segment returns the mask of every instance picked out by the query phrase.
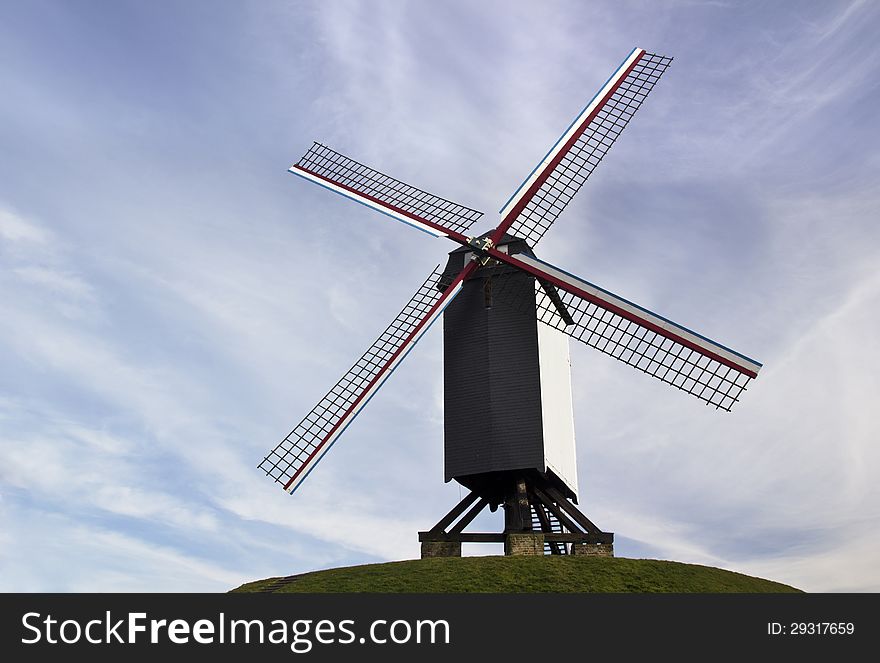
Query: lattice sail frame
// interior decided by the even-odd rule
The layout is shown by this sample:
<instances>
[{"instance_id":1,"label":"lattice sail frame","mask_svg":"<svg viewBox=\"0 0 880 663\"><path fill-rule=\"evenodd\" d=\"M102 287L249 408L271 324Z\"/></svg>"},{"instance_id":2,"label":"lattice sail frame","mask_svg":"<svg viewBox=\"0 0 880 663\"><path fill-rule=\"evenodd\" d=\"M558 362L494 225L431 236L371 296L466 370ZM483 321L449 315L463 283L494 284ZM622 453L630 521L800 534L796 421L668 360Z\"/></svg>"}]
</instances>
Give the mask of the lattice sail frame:
<instances>
[{"instance_id":1,"label":"lattice sail frame","mask_svg":"<svg viewBox=\"0 0 880 663\"><path fill-rule=\"evenodd\" d=\"M580 282L606 294L610 300L643 310L646 320L641 322L628 318L583 297L548 283L537 278L531 283L505 278L506 265L498 275L491 276L493 305L503 305L535 317L538 321L645 373L692 395L715 408L730 411L760 369L760 364L727 348L587 282ZM707 349L677 341L646 326L652 320L661 321L687 339L699 340ZM548 295L548 289L558 294L557 303ZM524 287L534 288L534 299L525 292ZM567 322L560 311L560 303L569 317ZM739 362L729 361L732 354Z\"/></svg>"},{"instance_id":2,"label":"lattice sail frame","mask_svg":"<svg viewBox=\"0 0 880 663\"><path fill-rule=\"evenodd\" d=\"M442 292L436 287L442 271L438 265L387 328L352 367L303 419L263 460L258 467L288 491L293 492L351 422L420 338L460 291L468 268Z\"/></svg>"},{"instance_id":3,"label":"lattice sail frame","mask_svg":"<svg viewBox=\"0 0 880 663\"><path fill-rule=\"evenodd\" d=\"M549 173L507 229L508 233L524 239L533 247L539 241L586 181L622 132L674 58L644 52L640 49L635 49L576 119L538 166L502 208L502 214L509 213L520 199L526 195L529 183L539 179L541 166L546 164L551 167ZM559 160L554 165L554 157Z\"/></svg>"},{"instance_id":4,"label":"lattice sail frame","mask_svg":"<svg viewBox=\"0 0 880 663\"><path fill-rule=\"evenodd\" d=\"M440 228L464 234L484 213L427 192L384 174L319 143L315 143L289 171L373 208L432 235L441 236L446 235Z\"/></svg>"}]
</instances>

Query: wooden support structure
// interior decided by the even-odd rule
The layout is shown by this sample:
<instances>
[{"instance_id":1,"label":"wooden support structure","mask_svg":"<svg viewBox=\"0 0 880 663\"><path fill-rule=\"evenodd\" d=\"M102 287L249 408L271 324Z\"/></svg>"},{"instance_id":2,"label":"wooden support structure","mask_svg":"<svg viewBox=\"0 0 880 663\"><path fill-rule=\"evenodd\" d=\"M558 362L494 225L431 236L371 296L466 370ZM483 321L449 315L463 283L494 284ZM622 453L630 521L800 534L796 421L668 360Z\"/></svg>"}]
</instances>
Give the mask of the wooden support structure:
<instances>
[{"instance_id":1,"label":"wooden support structure","mask_svg":"<svg viewBox=\"0 0 880 663\"><path fill-rule=\"evenodd\" d=\"M480 498L477 502L459 521L450 531L450 534L460 534L464 528L488 505L488 501L484 498Z\"/></svg>"},{"instance_id":2,"label":"wooden support structure","mask_svg":"<svg viewBox=\"0 0 880 663\"><path fill-rule=\"evenodd\" d=\"M613 533L603 532L575 506L571 500L538 473L519 474L503 477L490 489L470 492L433 527L418 534L423 557L446 556L461 556L461 543L505 543L505 554L539 554L546 549L553 555L568 554L569 543L572 547L571 553L613 556ZM465 532L464 529L488 506L494 511L501 505L504 510L504 527L502 532ZM541 526L539 532L534 529L532 516L533 510Z\"/></svg>"},{"instance_id":3,"label":"wooden support structure","mask_svg":"<svg viewBox=\"0 0 880 663\"><path fill-rule=\"evenodd\" d=\"M599 528L594 524L579 510L568 500L561 494L557 488L551 486L547 488L547 494L555 500L558 505L580 525L586 532L600 532Z\"/></svg>"},{"instance_id":4,"label":"wooden support structure","mask_svg":"<svg viewBox=\"0 0 880 663\"><path fill-rule=\"evenodd\" d=\"M562 508L551 499L539 488L534 488L534 495L547 510L554 515L565 528L572 532L579 532L581 531L574 522L570 520Z\"/></svg>"},{"instance_id":5,"label":"wooden support structure","mask_svg":"<svg viewBox=\"0 0 880 663\"><path fill-rule=\"evenodd\" d=\"M451 511L433 527L431 531L443 531L471 505L479 499L479 495L473 492L471 492L456 505Z\"/></svg>"},{"instance_id":6,"label":"wooden support structure","mask_svg":"<svg viewBox=\"0 0 880 663\"><path fill-rule=\"evenodd\" d=\"M551 554L556 555L565 554L565 545L555 541L547 541L546 534L553 534L552 525L543 505L539 502L535 501L532 506L537 516L542 528L542 530L545 534L545 541L550 545Z\"/></svg>"}]
</instances>

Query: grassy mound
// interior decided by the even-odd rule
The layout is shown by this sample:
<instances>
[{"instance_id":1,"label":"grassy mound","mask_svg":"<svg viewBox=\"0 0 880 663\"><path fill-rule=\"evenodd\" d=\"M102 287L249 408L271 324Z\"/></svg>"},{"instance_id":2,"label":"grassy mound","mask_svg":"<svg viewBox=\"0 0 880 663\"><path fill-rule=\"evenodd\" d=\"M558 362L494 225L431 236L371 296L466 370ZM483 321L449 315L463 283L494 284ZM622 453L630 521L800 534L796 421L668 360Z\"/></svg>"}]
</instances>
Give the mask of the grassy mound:
<instances>
[{"instance_id":1,"label":"grassy mound","mask_svg":"<svg viewBox=\"0 0 880 663\"><path fill-rule=\"evenodd\" d=\"M617 592L776 593L801 591L787 585L716 568L661 560L567 556L506 557L502 556L423 559L331 569L282 578L271 578L244 584L233 592L268 592L329 593L335 592L424 593L475 593Z\"/></svg>"}]
</instances>

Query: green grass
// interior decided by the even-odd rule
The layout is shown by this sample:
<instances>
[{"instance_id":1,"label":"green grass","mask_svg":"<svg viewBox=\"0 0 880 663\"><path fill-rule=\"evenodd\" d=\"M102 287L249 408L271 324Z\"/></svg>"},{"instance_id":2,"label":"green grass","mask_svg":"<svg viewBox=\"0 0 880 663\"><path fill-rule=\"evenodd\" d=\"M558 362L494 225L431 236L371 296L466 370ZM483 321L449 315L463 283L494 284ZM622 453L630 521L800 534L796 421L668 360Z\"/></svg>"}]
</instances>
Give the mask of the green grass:
<instances>
[{"instance_id":1,"label":"green grass","mask_svg":"<svg viewBox=\"0 0 880 663\"><path fill-rule=\"evenodd\" d=\"M285 581L275 578L247 583L232 591L237 592L267 591L307 593L366 592L393 593L493 593L600 592L776 593L801 591L787 585L716 568L661 560L567 556L486 556L457 558L433 558L331 569L298 575Z\"/></svg>"}]
</instances>

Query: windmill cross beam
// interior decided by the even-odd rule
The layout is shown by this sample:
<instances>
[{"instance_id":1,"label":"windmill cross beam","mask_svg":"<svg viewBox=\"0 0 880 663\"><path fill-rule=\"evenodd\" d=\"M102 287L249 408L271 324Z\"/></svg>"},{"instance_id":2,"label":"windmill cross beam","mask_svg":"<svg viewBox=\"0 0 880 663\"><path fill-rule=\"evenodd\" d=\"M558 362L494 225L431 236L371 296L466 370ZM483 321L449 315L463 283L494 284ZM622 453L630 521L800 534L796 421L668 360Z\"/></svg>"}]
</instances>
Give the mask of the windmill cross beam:
<instances>
[{"instance_id":1,"label":"windmill cross beam","mask_svg":"<svg viewBox=\"0 0 880 663\"><path fill-rule=\"evenodd\" d=\"M451 239L458 247L450 253L445 267L435 268L390 325L294 429L260 462L259 469L292 494L438 317L444 318L445 479L460 482L471 492L429 531L418 534L425 554L460 554L461 542L504 541L506 552L526 551L556 554L612 554L613 534L602 531L576 507L578 492L568 341L572 338L700 399L715 408L729 411L761 369L761 363L539 258L533 249L600 163L673 60L636 48L625 58L502 207L499 224L476 237L468 233L483 213L398 180L316 142L289 171L429 235ZM470 533L462 531L486 507L504 507L505 524L503 533Z\"/></svg>"}]
</instances>

